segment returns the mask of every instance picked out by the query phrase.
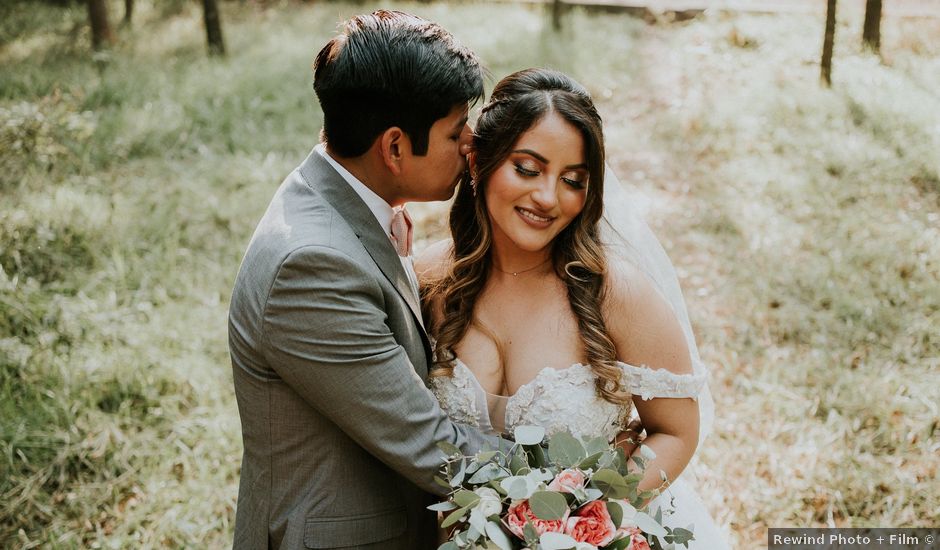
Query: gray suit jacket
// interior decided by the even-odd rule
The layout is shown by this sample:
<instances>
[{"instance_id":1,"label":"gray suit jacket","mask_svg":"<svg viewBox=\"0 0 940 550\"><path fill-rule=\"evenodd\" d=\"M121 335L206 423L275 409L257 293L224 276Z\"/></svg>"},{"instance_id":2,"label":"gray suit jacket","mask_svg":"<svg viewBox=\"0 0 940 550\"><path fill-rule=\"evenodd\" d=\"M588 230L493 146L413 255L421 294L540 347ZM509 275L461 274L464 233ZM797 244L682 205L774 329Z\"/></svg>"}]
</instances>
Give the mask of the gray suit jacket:
<instances>
[{"instance_id":1,"label":"gray suit jacket","mask_svg":"<svg viewBox=\"0 0 940 550\"><path fill-rule=\"evenodd\" d=\"M429 343L420 323L419 303L387 235L361 198L315 150L279 187L251 240L236 279L229 314L229 339L236 395L242 425L244 448L236 516L234 547L238 549L281 548L366 548L403 549L435 548L435 516L424 507L444 490L433 481L443 459L435 443L446 440L468 453L499 444L496 439L451 422L423 383L428 373Z\"/></svg>"}]
</instances>

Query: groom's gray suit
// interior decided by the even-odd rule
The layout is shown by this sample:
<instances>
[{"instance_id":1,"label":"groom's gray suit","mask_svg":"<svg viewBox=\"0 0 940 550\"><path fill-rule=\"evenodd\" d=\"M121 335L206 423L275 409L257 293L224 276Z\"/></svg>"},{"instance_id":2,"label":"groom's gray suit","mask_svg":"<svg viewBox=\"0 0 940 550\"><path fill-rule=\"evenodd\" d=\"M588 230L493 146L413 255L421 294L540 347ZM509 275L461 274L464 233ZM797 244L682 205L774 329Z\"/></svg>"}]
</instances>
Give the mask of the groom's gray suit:
<instances>
[{"instance_id":1,"label":"groom's gray suit","mask_svg":"<svg viewBox=\"0 0 940 550\"><path fill-rule=\"evenodd\" d=\"M235 282L229 317L229 336L235 386L243 433L244 449L235 528L234 548L365 548L404 549L434 548L434 516L425 509L432 492L442 492L433 480L443 458L435 443L448 440L469 454L497 442L471 429L451 423L423 382L428 373L429 343L421 324L418 299L386 232L360 197L316 150L280 186L252 238Z\"/></svg>"}]
</instances>

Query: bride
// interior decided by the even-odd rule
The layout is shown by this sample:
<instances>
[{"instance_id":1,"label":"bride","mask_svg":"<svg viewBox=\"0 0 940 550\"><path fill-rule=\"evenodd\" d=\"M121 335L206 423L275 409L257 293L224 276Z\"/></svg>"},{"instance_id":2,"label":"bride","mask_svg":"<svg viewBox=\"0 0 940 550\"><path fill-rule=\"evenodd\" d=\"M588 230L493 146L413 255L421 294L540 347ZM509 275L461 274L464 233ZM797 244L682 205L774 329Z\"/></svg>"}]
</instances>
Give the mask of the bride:
<instances>
[{"instance_id":1,"label":"bride","mask_svg":"<svg viewBox=\"0 0 940 550\"><path fill-rule=\"evenodd\" d=\"M673 268L653 235L630 206L613 175L606 173L602 123L587 91L563 73L529 68L500 80L478 119L468 181L462 182L450 212L451 239L431 247L416 260L429 332L436 341L436 356L430 385L445 411L456 421L508 434L518 425L540 425L550 434L564 430L577 437L604 435L612 442L635 410L647 434L644 444L656 452L639 489L659 488L661 470L673 484L650 507L667 509L662 522L673 527L695 526L691 548L727 548L719 530L688 483L680 476L708 428L711 401ZM628 438L616 438L628 453L637 452Z\"/></svg>"}]
</instances>

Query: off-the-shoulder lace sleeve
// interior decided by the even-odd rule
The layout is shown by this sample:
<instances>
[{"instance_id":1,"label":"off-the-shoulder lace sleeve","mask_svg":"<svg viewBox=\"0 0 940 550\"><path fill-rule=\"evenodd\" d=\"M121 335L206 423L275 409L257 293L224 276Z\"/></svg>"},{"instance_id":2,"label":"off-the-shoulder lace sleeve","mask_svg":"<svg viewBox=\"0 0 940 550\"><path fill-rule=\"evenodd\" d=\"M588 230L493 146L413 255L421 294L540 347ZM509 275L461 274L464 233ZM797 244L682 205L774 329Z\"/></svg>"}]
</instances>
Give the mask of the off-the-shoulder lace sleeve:
<instances>
[{"instance_id":1,"label":"off-the-shoulder lace sleeve","mask_svg":"<svg viewBox=\"0 0 940 550\"><path fill-rule=\"evenodd\" d=\"M623 368L625 381L633 395L638 395L644 400L649 400L653 398L688 398L697 399L707 379L707 372L692 374L676 374L664 369L651 369L645 366L637 367L620 361L619 365Z\"/></svg>"}]
</instances>

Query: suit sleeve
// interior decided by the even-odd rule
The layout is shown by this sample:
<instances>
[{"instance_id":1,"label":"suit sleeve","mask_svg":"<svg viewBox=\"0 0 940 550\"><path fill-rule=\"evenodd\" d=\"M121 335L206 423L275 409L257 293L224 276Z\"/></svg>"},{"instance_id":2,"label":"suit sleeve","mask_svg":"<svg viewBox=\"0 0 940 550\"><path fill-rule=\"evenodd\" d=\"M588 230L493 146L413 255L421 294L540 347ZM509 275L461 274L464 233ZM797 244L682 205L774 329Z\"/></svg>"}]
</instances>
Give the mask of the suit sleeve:
<instances>
[{"instance_id":1,"label":"suit sleeve","mask_svg":"<svg viewBox=\"0 0 940 550\"><path fill-rule=\"evenodd\" d=\"M320 246L310 246L295 251L283 261L267 300L264 311L264 332L266 356L275 371L309 404L337 425L356 442L386 464L426 491L443 495L444 489L433 481L443 461L442 453L435 444L445 440L470 455L484 448L496 448L500 440L451 421L415 371L403 348L398 344L386 323L384 299L378 283L346 255L334 249Z\"/></svg>"}]
</instances>

